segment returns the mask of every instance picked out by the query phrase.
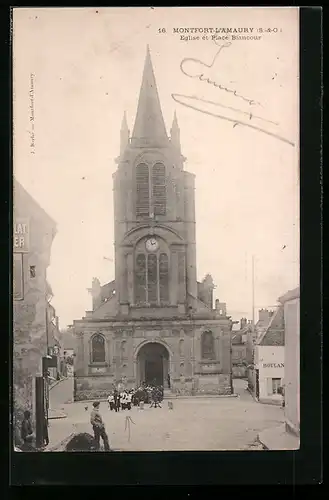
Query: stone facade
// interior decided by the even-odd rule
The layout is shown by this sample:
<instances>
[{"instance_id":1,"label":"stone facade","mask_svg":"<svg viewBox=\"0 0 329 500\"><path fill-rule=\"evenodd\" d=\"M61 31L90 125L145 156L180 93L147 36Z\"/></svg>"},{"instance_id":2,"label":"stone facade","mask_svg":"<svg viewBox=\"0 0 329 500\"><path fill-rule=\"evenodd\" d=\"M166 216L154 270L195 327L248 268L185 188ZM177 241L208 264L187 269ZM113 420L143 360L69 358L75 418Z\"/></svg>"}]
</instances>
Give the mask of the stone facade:
<instances>
[{"instance_id":1,"label":"stone facade","mask_svg":"<svg viewBox=\"0 0 329 500\"><path fill-rule=\"evenodd\" d=\"M284 296L280 297L279 301L283 305L284 313L285 345L285 368L284 379L285 415L286 429L299 437L300 433L300 288L295 289L287 292Z\"/></svg>"},{"instance_id":2,"label":"stone facade","mask_svg":"<svg viewBox=\"0 0 329 500\"><path fill-rule=\"evenodd\" d=\"M113 385L117 385L119 381L125 380L127 387L134 387L143 381L140 363L138 357L141 349L148 344L161 344L168 353L168 364L165 372L170 373L171 383L171 389L175 392L184 392L189 394L201 392L219 394L231 394L230 358L229 353L230 337L229 322L224 318L216 321L206 320L162 321L160 325L158 321L104 322L76 321L75 326L77 334L77 354L76 363L77 399L86 399L97 396L103 397ZM202 334L210 329L215 335L215 359L207 360L203 359L201 354ZM105 362L93 362L91 342L94 334L101 334L105 339Z\"/></svg>"},{"instance_id":3,"label":"stone facade","mask_svg":"<svg viewBox=\"0 0 329 500\"><path fill-rule=\"evenodd\" d=\"M179 127L175 114L169 138L166 133L150 55L147 51L135 125L131 136L125 116L122 123L120 156L116 160L118 167L113 176L115 251L115 280L102 286L96 277L91 287L93 310L87 312L85 317L73 323L76 337L76 398L103 397L119 381L130 388L153 377L166 386L169 374L171 391L190 394L199 392L221 394L231 393L231 320L226 314L226 304L217 302L213 309L213 280L209 273L201 283L197 283L196 253L194 175L184 170L185 159L181 152Z\"/></svg>"},{"instance_id":4,"label":"stone facade","mask_svg":"<svg viewBox=\"0 0 329 500\"><path fill-rule=\"evenodd\" d=\"M14 411L15 425L17 430L24 410L29 409L34 414L33 380L36 375L41 373L42 357L47 354L46 324L46 312L49 308L48 300L51 291L46 279L46 271L50 261L50 254L52 242L56 232L56 224L18 182L14 180L14 225L20 220L26 220L27 227L25 235L27 239L25 251L20 253L19 248L14 248L14 281L24 277L20 286L17 281L14 286L13 315L13 367ZM17 262L22 264L22 274L16 268ZM15 298L18 288L22 293L21 297ZM50 331L51 340L54 332ZM19 440L18 435L15 440Z\"/></svg>"}]
</instances>

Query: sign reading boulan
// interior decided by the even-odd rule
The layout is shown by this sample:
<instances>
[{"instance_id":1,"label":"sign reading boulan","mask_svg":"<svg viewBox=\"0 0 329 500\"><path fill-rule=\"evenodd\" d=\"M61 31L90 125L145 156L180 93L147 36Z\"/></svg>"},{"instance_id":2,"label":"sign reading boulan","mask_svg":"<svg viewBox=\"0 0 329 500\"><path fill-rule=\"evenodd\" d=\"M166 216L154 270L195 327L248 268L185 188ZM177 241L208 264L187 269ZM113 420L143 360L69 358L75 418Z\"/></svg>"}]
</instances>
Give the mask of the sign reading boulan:
<instances>
[{"instance_id":1,"label":"sign reading boulan","mask_svg":"<svg viewBox=\"0 0 329 500\"><path fill-rule=\"evenodd\" d=\"M28 219L22 218L16 218L13 227L13 247L14 253L21 253L29 251L29 223Z\"/></svg>"},{"instance_id":2,"label":"sign reading boulan","mask_svg":"<svg viewBox=\"0 0 329 500\"><path fill-rule=\"evenodd\" d=\"M263 368L284 368L284 363L264 363L263 366Z\"/></svg>"}]
</instances>

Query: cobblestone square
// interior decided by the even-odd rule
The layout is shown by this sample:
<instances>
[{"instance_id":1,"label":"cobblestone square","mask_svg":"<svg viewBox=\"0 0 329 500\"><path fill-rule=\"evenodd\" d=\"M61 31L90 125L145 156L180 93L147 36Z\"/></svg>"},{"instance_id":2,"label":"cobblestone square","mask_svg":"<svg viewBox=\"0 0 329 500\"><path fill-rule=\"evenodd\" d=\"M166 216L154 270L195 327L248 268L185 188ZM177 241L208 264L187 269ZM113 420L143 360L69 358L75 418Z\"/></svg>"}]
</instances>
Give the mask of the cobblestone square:
<instances>
[{"instance_id":1,"label":"cobblestone square","mask_svg":"<svg viewBox=\"0 0 329 500\"><path fill-rule=\"evenodd\" d=\"M100 410L104 419L111 446L114 450L123 451L133 451L238 450L263 449L257 443L257 436L262 430L280 425L283 421L283 410L277 406L260 404L254 401L243 385L238 390L237 397L226 397L172 398L173 410L168 409L168 399L163 401L160 408L151 408L146 404L143 411L134 406L131 411L121 411L117 413L108 410L107 402L101 402ZM93 433L89 421L92 402L61 405L68 417L64 419L50 420L50 447L67 437L70 433L75 431ZM125 422L127 415L131 417L129 438L129 424Z\"/></svg>"}]
</instances>

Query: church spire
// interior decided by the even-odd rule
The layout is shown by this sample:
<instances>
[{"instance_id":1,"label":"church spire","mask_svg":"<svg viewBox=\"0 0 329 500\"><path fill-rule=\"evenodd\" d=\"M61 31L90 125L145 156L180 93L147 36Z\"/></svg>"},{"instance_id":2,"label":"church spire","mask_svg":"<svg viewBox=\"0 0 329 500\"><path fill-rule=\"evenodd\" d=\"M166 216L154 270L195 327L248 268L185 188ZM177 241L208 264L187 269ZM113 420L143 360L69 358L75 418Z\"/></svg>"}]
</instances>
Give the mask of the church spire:
<instances>
[{"instance_id":1,"label":"church spire","mask_svg":"<svg viewBox=\"0 0 329 500\"><path fill-rule=\"evenodd\" d=\"M168 140L164 120L162 114L155 78L150 53L149 46L147 46L146 56L145 61L143 74L136 117L132 137L133 145L140 146L157 146L166 145Z\"/></svg>"},{"instance_id":2,"label":"church spire","mask_svg":"<svg viewBox=\"0 0 329 500\"><path fill-rule=\"evenodd\" d=\"M177 118L176 111L175 111L172 125L170 133L171 133L171 142L175 148L176 147L180 152L181 147L180 142L180 130L178 124Z\"/></svg>"},{"instance_id":3,"label":"church spire","mask_svg":"<svg viewBox=\"0 0 329 500\"><path fill-rule=\"evenodd\" d=\"M128 128L127 120L126 116L126 112L124 112L124 113L121 126L120 135L120 153L122 154L125 150L129 142L129 136L130 132Z\"/></svg>"}]
</instances>

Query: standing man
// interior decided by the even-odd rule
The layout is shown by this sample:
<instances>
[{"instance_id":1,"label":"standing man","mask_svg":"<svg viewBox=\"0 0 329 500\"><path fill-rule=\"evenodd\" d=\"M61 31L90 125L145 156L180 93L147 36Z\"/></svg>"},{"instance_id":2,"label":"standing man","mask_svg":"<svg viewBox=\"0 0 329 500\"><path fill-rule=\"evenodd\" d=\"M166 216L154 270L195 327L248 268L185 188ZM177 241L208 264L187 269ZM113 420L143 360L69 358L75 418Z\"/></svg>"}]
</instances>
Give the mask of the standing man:
<instances>
[{"instance_id":1,"label":"standing man","mask_svg":"<svg viewBox=\"0 0 329 500\"><path fill-rule=\"evenodd\" d=\"M171 388L171 384L170 375L168 372L167 378L168 388L170 389Z\"/></svg>"},{"instance_id":2,"label":"standing man","mask_svg":"<svg viewBox=\"0 0 329 500\"><path fill-rule=\"evenodd\" d=\"M110 451L109 440L105 428L102 417L99 410L100 402L93 402L93 409L91 413L90 422L93 428L96 445L96 451L99 451L100 447L100 437L102 438L104 445L104 451Z\"/></svg>"},{"instance_id":3,"label":"standing man","mask_svg":"<svg viewBox=\"0 0 329 500\"><path fill-rule=\"evenodd\" d=\"M118 389L115 389L113 394L114 396L114 407L116 412L118 412L120 408L120 396L117 390Z\"/></svg>"},{"instance_id":4,"label":"standing man","mask_svg":"<svg viewBox=\"0 0 329 500\"><path fill-rule=\"evenodd\" d=\"M44 422L43 420L44 426L44 446L48 446L49 444L48 426L48 421L46 417L44 417Z\"/></svg>"},{"instance_id":5,"label":"standing man","mask_svg":"<svg viewBox=\"0 0 329 500\"><path fill-rule=\"evenodd\" d=\"M31 420L31 415L30 411L26 410L25 412L24 410L24 418L21 425L21 437L23 441L22 450L25 451L35 451L33 444L34 439L34 435Z\"/></svg>"}]
</instances>

